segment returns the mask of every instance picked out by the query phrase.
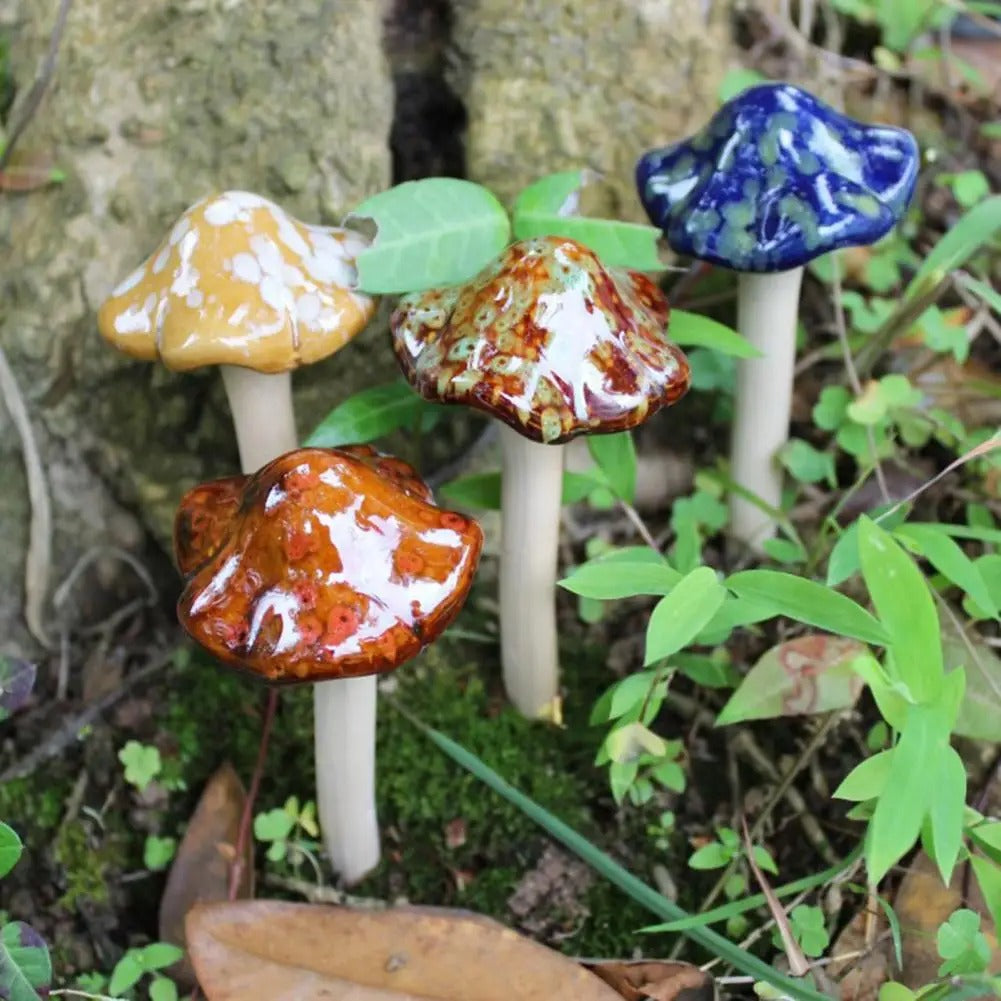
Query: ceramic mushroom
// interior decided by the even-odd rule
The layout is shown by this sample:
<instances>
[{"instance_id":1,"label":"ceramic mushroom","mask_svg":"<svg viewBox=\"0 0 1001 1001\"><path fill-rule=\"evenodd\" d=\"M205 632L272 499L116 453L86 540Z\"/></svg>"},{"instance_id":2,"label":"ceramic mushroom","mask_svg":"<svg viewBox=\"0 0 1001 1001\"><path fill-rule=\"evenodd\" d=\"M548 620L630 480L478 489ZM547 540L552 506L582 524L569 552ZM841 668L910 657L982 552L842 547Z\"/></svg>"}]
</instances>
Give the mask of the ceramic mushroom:
<instances>
[{"instance_id":1,"label":"ceramic mushroom","mask_svg":"<svg viewBox=\"0 0 1001 1001\"><path fill-rule=\"evenodd\" d=\"M564 237L543 237L515 243L466 285L403 296L391 320L396 355L411 385L428 400L469 405L499 420L503 457L500 617L502 669L508 694L521 713L534 718L551 714L559 690L555 594L564 443L580 434L616 432L632 428L685 394L690 372L684 356L667 338L668 305L661 291L641 273L605 268L591 250Z\"/></svg>"},{"instance_id":2,"label":"ceramic mushroom","mask_svg":"<svg viewBox=\"0 0 1001 1001\"><path fill-rule=\"evenodd\" d=\"M229 191L202 199L184 213L151 256L115 288L99 310L98 325L101 335L126 355L145 361L161 360L170 370L185 371L208 365L219 365L233 417L243 472L251 472L278 455L298 446L291 396L291 370L334 354L364 328L374 312L374 300L351 290L355 278L354 257L367 244L350 230L301 224L275 204L253 193Z\"/></svg>"},{"instance_id":3,"label":"ceramic mushroom","mask_svg":"<svg viewBox=\"0 0 1001 1001\"><path fill-rule=\"evenodd\" d=\"M637 163L637 186L646 211L676 252L738 271L738 329L763 355L739 364L731 447L731 475L734 482L774 509L781 506L782 475L775 455L788 439L799 297L803 266L813 258L837 248L874 243L888 232L902 216L913 193L919 162L916 139L904 129L862 124L839 113L805 91L786 83L769 83L750 88L723 105L701 132L684 141L645 153ZM774 520L749 500L731 492L731 530L734 537L757 548L775 532Z\"/></svg>"},{"instance_id":4,"label":"ceramic mushroom","mask_svg":"<svg viewBox=\"0 0 1001 1001\"><path fill-rule=\"evenodd\" d=\"M483 539L476 522L434 506L428 489L407 464L363 446L349 449L301 449L281 456L250 476L234 477L196 487L182 499L175 525L175 548L187 580L178 604L179 620L193 639L221 662L273 684L314 683L315 700L315 743L318 810L327 851L347 884L357 881L377 864L380 852L374 792L376 698L375 677L394 670L439 636L460 610L470 588Z\"/></svg>"}]
</instances>

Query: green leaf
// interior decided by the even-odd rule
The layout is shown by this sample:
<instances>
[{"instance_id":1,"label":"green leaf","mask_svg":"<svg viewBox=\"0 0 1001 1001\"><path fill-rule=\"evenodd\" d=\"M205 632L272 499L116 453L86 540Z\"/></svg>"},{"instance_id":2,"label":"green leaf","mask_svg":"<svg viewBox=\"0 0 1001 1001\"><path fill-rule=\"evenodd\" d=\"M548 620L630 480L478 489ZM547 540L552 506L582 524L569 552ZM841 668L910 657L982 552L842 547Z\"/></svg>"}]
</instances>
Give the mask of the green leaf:
<instances>
[{"instance_id":1,"label":"green leaf","mask_svg":"<svg viewBox=\"0 0 1001 1001\"><path fill-rule=\"evenodd\" d=\"M168 967L182 958L184 954L182 949L172 944L163 942L154 942L141 949L139 961L146 972L150 972Z\"/></svg>"},{"instance_id":2,"label":"green leaf","mask_svg":"<svg viewBox=\"0 0 1001 1001\"><path fill-rule=\"evenodd\" d=\"M22 843L16 832L6 824L0 821L0 877L7 875L13 868L21 856L23 849Z\"/></svg>"},{"instance_id":3,"label":"green leaf","mask_svg":"<svg viewBox=\"0 0 1001 1001\"><path fill-rule=\"evenodd\" d=\"M909 284L903 298L909 300L937 285L950 272L960 267L975 253L990 242L1001 228L1001 194L982 201L969 210L954 224L950 227L926 257Z\"/></svg>"},{"instance_id":4,"label":"green leaf","mask_svg":"<svg viewBox=\"0 0 1001 1001\"><path fill-rule=\"evenodd\" d=\"M52 970L48 947L40 935L32 927L16 920L0 927L0 997L7 1001L38 1001L41 994L47 994L52 981Z\"/></svg>"},{"instance_id":5,"label":"green leaf","mask_svg":"<svg viewBox=\"0 0 1001 1001\"><path fill-rule=\"evenodd\" d=\"M867 834L866 854L869 879L877 884L890 869L916 842L934 791L927 777L936 773L938 760L948 745L948 723L941 709L934 706L912 705L908 711L907 724L894 750L887 782L877 802Z\"/></svg>"},{"instance_id":6,"label":"green leaf","mask_svg":"<svg viewBox=\"0 0 1001 1001\"><path fill-rule=\"evenodd\" d=\"M726 598L726 591L716 578L715 571L708 567L699 567L687 574L675 586L655 607L649 621L646 636L644 664L648 665L673 654L691 642L712 618Z\"/></svg>"},{"instance_id":7,"label":"green leaf","mask_svg":"<svg viewBox=\"0 0 1001 1001\"><path fill-rule=\"evenodd\" d=\"M36 665L32 662L0 654L0 724L25 705L31 695L36 679Z\"/></svg>"},{"instance_id":8,"label":"green leaf","mask_svg":"<svg viewBox=\"0 0 1001 1001\"><path fill-rule=\"evenodd\" d=\"M178 997L177 987L173 981L165 977L157 977L152 980L149 986L150 1001L177 1001Z\"/></svg>"},{"instance_id":9,"label":"green leaf","mask_svg":"<svg viewBox=\"0 0 1001 1001\"><path fill-rule=\"evenodd\" d=\"M982 972L987 969L991 959L991 951L986 939L980 929L981 919L979 914L966 908L955 910L948 920L939 926L936 941L939 954L944 960L938 971L938 976L952 976Z\"/></svg>"},{"instance_id":10,"label":"green leaf","mask_svg":"<svg viewBox=\"0 0 1001 1001\"><path fill-rule=\"evenodd\" d=\"M934 791L929 810L934 851L934 859L945 885L949 885L962 843L967 780L962 760L952 747L947 747L941 759L933 785Z\"/></svg>"},{"instance_id":11,"label":"green leaf","mask_svg":"<svg viewBox=\"0 0 1001 1001\"><path fill-rule=\"evenodd\" d=\"M377 385L356 393L333 409L321 422L305 441L307 447L335 447L347 444L361 444L386 435L401 428L414 426L420 413L435 406L425 401L404 381Z\"/></svg>"},{"instance_id":12,"label":"green leaf","mask_svg":"<svg viewBox=\"0 0 1001 1001\"><path fill-rule=\"evenodd\" d=\"M465 507L487 510L501 510L502 478L500 471L494 471L461 477L442 485L437 491L438 495L450 503ZM561 504L574 504L587 497L594 488L597 482L593 476L568 471L563 473Z\"/></svg>"},{"instance_id":13,"label":"green leaf","mask_svg":"<svg viewBox=\"0 0 1001 1001\"><path fill-rule=\"evenodd\" d=\"M730 328L704 315L672 308L668 329L669 338L679 346L705 348L724 355L740 358L749 358L762 357L761 352L745 338Z\"/></svg>"},{"instance_id":14,"label":"green leaf","mask_svg":"<svg viewBox=\"0 0 1001 1001\"><path fill-rule=\"evenodd\" d=\"M858 539L858 521L855 521L845 529L832 549L828 561L827 586L837 587L859 570ZM905 521L908 512L903 508L899 508L883 515L880 508L870 512L873 517L879 517L879 522L884 529L892 530Z\"/></svg>"},{"instance_id":15,"label":"green leaf","mask_svg":"<svg viewBox=\"0 0 1001 1001\"><path fill-rule=\"evenodd\" d=\"M836 484L834 456L829 453L820 451L802 439L790 439L779 452L779 461L799 483L816 483L824 481L833 488Z\"/></svg>"},{"instance_id":16,"label":"green leaf","mask_svg":"<svg viewBox=\"0 0 1001 1001\"><path fill-rule=\"evenodd\" d=\"M126 781L134 786L141 792L160 774L162 767L160 752L155 746L142 744L134 740L130 740L119 750L118 757L124 768L124 776Z\"/></svg>"},{"instance_id":17,"label":"green leaf","mask_svg":"<svg viewBox=\"0 0 1001 1001\"><path fill-rule=\"evenodd\" d=\"M995 927L1001 927L1001 868L990 860L974 854L970 860L974 873Z\"/></svg>"},{"instance_id":18,"label":"green leaf","mask_svg":"<svg viewBox=\"0 0 1001 1001\"><path fill-rule=\"evenodd\" d=\"M891 981L882 984L879 989L878 997L878 1001L916 1001L916 994L902 983Z\"/></svg>"},{"instance_id":19,"label":"green leaf","mask_svg":"<svg viewBox=\"0 0 1001 1001\"><path fill-rule=\"evenodd\" d=\"M689 868L697 870L711 870L721 868L729 863L733 856L733 852L718 842L714 841L702 846L693 853L688 861Z\"/></svg>"},{"instance_id":20,"label":"green leaf","mask_svg":"<svg viewBox=\"0 0 1001 1001\"><path fill-rule=\"evenodd\" d=\"M997 615L999 609L979 569L953 540L931 525L923 524L904 524L893 533L899 538L911 542L936 570L965 592L982 608L989 611L991 615Z\"/></svg>"},{"instance_id":21,"label":"green leaf","mask_svg":"<svg viewBox=\"0 0 1001 1001\"><path fill-rule=\"evenodd\" d=\"M564 236L586 245L609 267L625 267L642 271L655 271L664 269L658 253L659 230L651 226L606 219L593 218L580 214L582 189L597 176L585 169L551 174L535 182L523 190L516 199L512 213L513 237L518 240L547 235Z\"/></svg>"},{"instance_id":22,"label":"green leaf","mask_svg":"<svg viewBox=\"0 0 1001 1001\"><path fill-rule=\"evenodd\" d=\"M460 179L436 177L402 183L367 199L355 208L345 221L370 220L376 225L376 234L371 247L359 254L356 261L359 290L374 294L398 294L463 283L472 278L506 248L510 238L510 223L505 209L493 194L480 185Z\"/></svg>"},{"instance_id":23,"label":"green leaf","mask_svg":"<svg viewBox=\"0 0 1001 1001\"><path fill-rule=\"evenodd\" d=\"M666 691L666 678L661 676L661 672L647 670L635 673L627 676L606 690L596 702L591 712L589 723L594 725L620 718L631 710L638 708L651 694L653 688L656 684L662 691Z\"/></svg>"},{"instance_id":24,"label":"green leaf","mask_svg":"<svg viewBox=\"0 0 1001 1001\"><path fill-rule=\"evenodd\" d=\"M632 436L628 430L620 433L604 435L592 435L587 438L588 449L593 459L606 478L609 485L619 498L631 503L634 499L637 468L636 452Z\"/></svg>"},{"instance_id":25,"label":"green leaf","mask_svg":"<svg viewBox=\"0 0 1001 1001\"><path fill-rule=\"evenodd\" d=\"M165 868L174 856L177 844L176 839L169 837L162 837L151 835L146 838L144 845L144 864L147 869L155 871Z\"/></svg>"},{"instance_id":26,"label":"green leaf","mask_svg":"<svg viewBox=\"0 0 1001 1001\"><path fill-rule=\"evenodd\" d=\"M856 659L872 656L863 645L854 640L822 634L806 634L771 648L753 666L718 716L716 726L726 725L745 720L823 713L852 706L857 700L863 684L854 667Z\"/></svg>"},{"instance_id":27,"label":"green leaf","mask_svg":"<svg viewBox=\"0 0 1001 1001\"><path fill-rule=\"evenodd\" d=\"M967 629L965 635L959 632L951 617L943 614L940 619L944 660L948 669L964 671L966 684L958 716L953 726L954 734L975 739L996 742L1001 741L1001 660L976 631Z\"/></svg>"},{"instance_id":28,"label":"green leaf","mask_svg":"<svg viewBox=\"0 0 1001 1001\"><path fill-rule=\"evenodd\" d=\"M831 796L835 798L856 802L862 802L879 797L885 788L889 778L894 750L889 749L876 754L857 765L841 783Z\"/></svg>"},{"instance_id":29,"label":"green leaf","mask_svg":"<svg viewBox=\"0 0 1001 1001\"><path fill-rule=\"evenodd\" d=\"M887 633L877 620L864 609L849 598L817 582L778 571L762 570L748 570L731 575L725 582L727 588L739 596L748 598L764 607L770 608L773 616L785 616L820 629L863 641L881 645L887 642Z\"/></svg>"},{"instance_id":30,"label":"green leaf","mask_svg":"<svg viewBox=\"0 0 1001 1001\"><path fill-rule=\"evenodd\" d=\"M720 103L725 103L751 87L768 80L765 76L754 70L738 66L727 71L717 89L717 97Z\"/></svg>"},{"instance_id":31,"label":"green leaf","mask_svg":"<svg viewBox=\"0 0 1001 1001\"><path fill-rule=\"evenodd\" d=\"M584 597L608 600L613 600L638 595L668 595L682 578L681 574L668 565L666 561L655 563L643 561L629 562L619 561L612 563L605 559L600 558L588 562L577 568L567 577L558 582L564 589Z\"/></svg>"},{"instance_id":32,"label":"green leaf","mask_svg":"<svg viewBox=\"0 0 1001 1001\"><path fill-rule=\"evenodd\" d=\"M993 310L997 313L1001 314L1001 294L989 284L970 277L964 277L961 282L971 291L980 298Z\"/></svg>"},{"instance_id":33,"label":"green leaf","mask_svg":"<svg viewBox=\"0 0 1001 1001\"><path fill-rule=\"evenodd\" d=\"M119 996L137 984L146 971L139 960L139 950L129 949L115 966L112 972L108 988L109 993L114 996Z\"/></svg>"},{"instance_id":34,"label":"green leaf","mask_svg":"<svg viewBox=\"0 0 1001 1001\"><path fill-rule=\"evenodd\" d=\"M882 625L889 637L893 663L901 679L918 702L934 700L941 690L944 674L938 618L931 594L924 578L913 561L887 532L863 515L859 522L859 551L863 576Z\"/></svg>"},{"instance_id":35,"label":"green leaf","mask_svg":"<svg viewBox=\"0 0 1001 1001\"><path fill-rule=\"evenodd\" d=\"M295 818L282 808L276 808L257 814L254 819L253 830L255 838L260 841L273 841L286 838L292 831L295 825Z\"/></svg>"}]
</instances>

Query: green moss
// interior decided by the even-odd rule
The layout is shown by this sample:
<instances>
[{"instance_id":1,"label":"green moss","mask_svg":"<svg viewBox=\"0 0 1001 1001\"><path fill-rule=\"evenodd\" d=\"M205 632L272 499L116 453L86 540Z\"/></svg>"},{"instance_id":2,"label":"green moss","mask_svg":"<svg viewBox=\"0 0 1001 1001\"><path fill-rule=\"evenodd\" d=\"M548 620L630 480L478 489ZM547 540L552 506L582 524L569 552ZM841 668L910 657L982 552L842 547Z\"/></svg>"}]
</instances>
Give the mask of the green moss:
<instances>
[{"instance_id":1,"label":"green moss","mask_svg":"<svg viewBox=\"0 0 1001 1001\"><path fill-rule=\"evenodd\" d=\"M48 773L44 780L37 774L0 784L0 818L16 829L24 840L51 834L59 824L69 786L68 782Z\"/></svg>"},{"instance_id":2,"label":"green moss","mask_svg":"<svg viewBox=\"0 0 1001 1001\"><path fill-rule=\"evenodd\" d=\"M67 888L57 904L68 911L74 910L79 902L105 903L109 896L105 872L111 861L110 840L103 838L99 846L89 845L86 831L80 823L69 823L62 826L57 836L54 847L55 858L63 870Z\"/></svg>"}]
</instances>

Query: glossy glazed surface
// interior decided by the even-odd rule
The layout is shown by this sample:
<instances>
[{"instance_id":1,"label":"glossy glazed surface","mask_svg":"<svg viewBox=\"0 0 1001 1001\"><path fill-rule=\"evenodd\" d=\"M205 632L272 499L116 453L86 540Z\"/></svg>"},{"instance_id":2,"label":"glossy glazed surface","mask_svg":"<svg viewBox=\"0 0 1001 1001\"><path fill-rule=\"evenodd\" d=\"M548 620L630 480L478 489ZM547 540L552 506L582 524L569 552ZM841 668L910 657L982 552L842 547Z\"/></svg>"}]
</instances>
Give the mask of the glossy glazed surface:
<instances>
[{"instance_id":1,"label":"glossy glazed surface","mask_svg":"<svg viewBox=\"0 0 1001 1001\"><path fill-rule=\"evenodd\" d=\"M119 284L99 309L98 324L101 335L124 353L142 360L161 359L170 369L185 370L207 365L230 364L267 372L286 371L332 354L364 328L374 311L373 299L349 290L355 279L354 257L367 245L359 235L340 228L314 226L300 223L275 204L251 192L231 191L203 198L184 213L151 257Z\"/></svg>"},{"instance_id":2,"label":"glossy glazed surface","mask_svg":"<svg viewBox=\"0 0 1001 1001\"><path fill-rule=\"evenodd\" d=\"M702 131L682 142L646 153L637 163L637 187L646 211L675 251L740 271L765 272L791 269L837 247L871 244L887 233L903 214L912 195L919 165L919 152L913 135L902 129L853 121L796 86L778 83L751 87L723 105Z\"/></svg>"},{"instance_id":3,"label":"glossy glazed surface","mask_svg":"<svg viewBox=\"0 0 1001 1001\"><path fill-rule=\"evenodd\" d=\"M301 449L276 459L251 476L229 478L195 488L183 497L174 527L177 560L188 580L177 607L180 621L191 637L219 660L275 683L294 683L381 673L394 669L436 638L459 612L471 585L483 538L475 521L431 505L427 488L407 464L360 445L361 456L337 449Z\"/></svg>"},{"instance_id":4,"label":"glossy glazed surface","mask_svg":"<svg viewBox=\"0 0 1001 1001\"><path fill-rule=\"evenodd\" d=\"M605 268L589 249L564 237L543 237L515 243L466 285L411 294L401 299L391 321L395 353L408 380L424 398L447 403L462 403L489 413L532 440L548 443L565 441L580 433L621 431L636 426L686 393L690 370L682 352L667 339L668 302L658 287L641 273Z\"/></svg>"}]
</instances>

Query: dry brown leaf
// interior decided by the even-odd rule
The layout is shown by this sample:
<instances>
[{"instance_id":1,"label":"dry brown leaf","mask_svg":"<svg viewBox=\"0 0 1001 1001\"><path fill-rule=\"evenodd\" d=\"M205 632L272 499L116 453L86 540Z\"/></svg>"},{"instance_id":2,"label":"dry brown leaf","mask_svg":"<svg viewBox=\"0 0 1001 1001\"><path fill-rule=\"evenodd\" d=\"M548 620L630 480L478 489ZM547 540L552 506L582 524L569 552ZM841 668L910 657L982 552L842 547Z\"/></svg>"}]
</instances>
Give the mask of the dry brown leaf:
<instances>
[{"instance_id":1,"label":"dry brown leaf","mask_svg":"<svg viewBox=\"0 0 1001 1001\"><path fill-rule=\"evenodd\" d=\"M50 184L59 182L63 176L55 167L53 159L50 155L41 152L16 150L11 157L11 161L0 173L0 191L26 193L45 187Z\"/></svg>"},{"instance_id":2,"label":"dry brown leaf","mask_svg":"<svg viewBox=\"0 0 1001 1001\"><path fill-rule=\"evenodd\" d=\"M647 997L655 1001L715 1001L717 995L715 981L709 974L690 964L676 961L672 962L639 960L614 962L583 963L584 966L611 986L627 1001L641 1001Z\"/></svg>"},{"instance_id":3,"label":"dry brown leaf","mask_svg":"<svg viewBox=\"0 0 1001 1001\"><path fill-rule=\"evenodd\" d=\"M929 405L950 411L967 426L997 425L1001 419L1001 380L991 368L974 359L959 364L952 355L938 355L932 363L909 373L912 383L926 395Z\"/></svg>"},{"instance_id":4,"label":"dry brown leaf","mask_svg":"<svg viewBox=\"0 0 1001 1001\"><path fill-rule=\"evenodd\" d=\"M456 910L406 907L377 912L336 907L259 900L247 902L199 905L189 913L186 926L190 955L207 1001L409 1001L544 1001L561 998L577 1001L621 1001L609 986L571 960L481 915Z\"/></svg>"},{"instance_id":5,"label":"dry brown leaf","mask_svg":"<svg viewBox=\"0 0 1001 1001\"><path fill-rule=\"evenodd\" d=\"M881 909L870 915L863 906L842 930L830 951L832 960L827 969L827 973L838 985L841 1001L877 1001L879 990L883 983L893 978L891 974L893 947L891 938L886 933L888 925ZM871 949L867 947L866 936L868 930L874 941Z\"/></svg>"},{"instance_id":6,"label":"dry brown leaf","mask_svg":"<svg viewBox=\"0 0 1001 1001\"><path fill-rule=\"evenodd\" d=\"M957 866L948 888L944 885L935 864L923 851L914 858L897 891L894 906L901 928L904 968L899 980L911 989L917 989L936 979L941 960L937 952L936 939L938 928L957 908L968 907L981 915L981 929L986 937L992 952L991 973L1001 973L1001 956L994 926L975 880L964 865ZM969 899L963 901L964 880L969 884Z\"/></svg>"},{"instance_id":7,"label":"dry brown leaf","mask_svg":"<svg viewBox=\"0 0 1001 1001\"><path fill-rule=\"evenodd\" d=\"M227 900L229 869L245 799L244 786L231 764L224 763L209 779L190 821L171 868L159 910L159 939L185 948L185 917L194 904ZM242 900L253 895L253 839L248 839L246 858L238 894ZM170 974L187 986L196 981L189 961L187 956L171 969Z\"/></svg>"}]
</instances>

